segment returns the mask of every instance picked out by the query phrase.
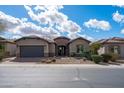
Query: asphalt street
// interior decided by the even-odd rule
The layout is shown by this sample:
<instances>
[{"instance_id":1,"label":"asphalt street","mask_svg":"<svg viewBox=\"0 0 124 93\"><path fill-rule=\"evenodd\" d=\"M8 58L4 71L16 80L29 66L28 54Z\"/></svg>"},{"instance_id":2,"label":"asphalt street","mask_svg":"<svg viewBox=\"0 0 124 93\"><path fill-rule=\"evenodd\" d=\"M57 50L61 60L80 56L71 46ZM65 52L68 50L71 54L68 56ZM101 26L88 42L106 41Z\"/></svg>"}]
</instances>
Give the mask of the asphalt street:
<instances>
[{"instance_id":1,"label":"asphalt street","mask_svg":"<svg viewBox=\"0 0 124 93\"><path fill-rule=\"evenodd\" d=\"M101 67L81 67L75 66L77 67L70 66L72 67L67 66L63 67L55 66L45 67L47 66L19 66L21 67L15 66L0 66L0 87L3 88L124 88L124 68L112 67L111 66L106 68L105 66Z\"/></svg>"}]
</instances>

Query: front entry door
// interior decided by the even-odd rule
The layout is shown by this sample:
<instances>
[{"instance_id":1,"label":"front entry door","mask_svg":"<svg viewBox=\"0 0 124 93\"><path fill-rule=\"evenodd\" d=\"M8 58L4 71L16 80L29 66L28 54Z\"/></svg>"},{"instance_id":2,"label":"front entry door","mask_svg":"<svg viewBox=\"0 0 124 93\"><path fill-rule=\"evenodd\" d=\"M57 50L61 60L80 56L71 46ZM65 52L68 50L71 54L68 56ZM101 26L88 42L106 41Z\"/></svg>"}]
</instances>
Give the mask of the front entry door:
<instances>
[{"instance_id":1,"label":"front entry door","mask_svg":"<svg viewBox=\"0 0 124 93\"><path fill-rule=\"evenodd\" d=\"M66 54L66 47L64 46L58 46L58 56L65 56Z\"/></svg>"}]
</instances>

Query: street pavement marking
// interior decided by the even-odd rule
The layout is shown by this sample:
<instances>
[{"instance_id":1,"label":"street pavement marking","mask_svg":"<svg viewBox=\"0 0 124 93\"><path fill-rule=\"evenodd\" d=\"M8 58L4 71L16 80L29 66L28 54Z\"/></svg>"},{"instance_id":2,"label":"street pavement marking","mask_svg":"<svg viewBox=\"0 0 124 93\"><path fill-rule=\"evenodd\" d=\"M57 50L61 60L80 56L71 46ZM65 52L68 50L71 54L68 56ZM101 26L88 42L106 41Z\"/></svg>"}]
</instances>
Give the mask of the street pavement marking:
<instances>
[{"instance_id":1,"label":"street pavement marking","mask_svg":"<svg viewBox=\"0 0 124 93\"><path fill-rule=\"evenodd\" d=\"M75 81L79 81L81 79L77 77L74 77L73 80Z\"/></svg>"},{"instance_id":2,"label":"street pavement marking","mask_svg":"<svg viewBox=\"0 0 124 93\"><path fill-rule=\"evenodd\" d=\"M89 80L85 78L74 77L73 80L78 81L80 80L87 81Z\"/></svg>"}]
</instances>

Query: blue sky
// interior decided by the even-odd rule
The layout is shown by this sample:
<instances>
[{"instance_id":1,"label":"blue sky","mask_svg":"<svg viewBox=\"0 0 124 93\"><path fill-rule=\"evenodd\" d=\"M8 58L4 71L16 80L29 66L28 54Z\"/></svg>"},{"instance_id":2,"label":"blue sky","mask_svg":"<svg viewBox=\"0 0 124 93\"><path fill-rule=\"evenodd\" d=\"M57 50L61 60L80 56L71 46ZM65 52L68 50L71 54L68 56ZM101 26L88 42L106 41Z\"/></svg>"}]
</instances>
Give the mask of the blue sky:
<instances>
[{"instance_id":1,"label":"blue sky","mask_svg":"<svg viewBox=\"0 0 124 93\"><path fill-rule=\"evenodd\" d=\"M63 6L63 7L58 9L54 9L55 7L52 8L57 12L59 16L60 17L56 17L57 19L53 18L56 16L54 15L51 16L49 13L50 18L55 21L54 23L50 21L47 22L51 24L47 24L47 23L42 24L41 18L40 16L44 15L45 15L46 19L48 19L48 15L47 17L46 16L49 12L46 14L43 14L44 12L45 11L37 7L37 11L33 9L37 6L13 6L15 5L8 6L2 5L0 7L0 11L2 12L0 15L6 15L5 19L4 17L0 18L0 22L2 20L3 23L8 22L6 23L8 27L8 28L0 34L2 36L9 38L14 37L12 38L17 38L24 35L29 34L30 34L30 30L31 28L32 34L44 34L44 32L40 33L40 29L45 28L45 27L50 29L48 30L47 33L45 31L45 35L52 37L53 36L59 36L63 35L71 38L81 36L88 39L94 40L103 39L101 38L120 37L124 37L124 8L123 6L119 6L95 5L69 5ZM12 20L8 20L10 16L14 18L17 18L22 21L22 19L23 19L27 20L23 22L24 24L27 23L25 27L24 25L22 29L22 23L18 22L20 23L13 24ZM37 26L42 28L36 28L38 32L35 33L34 29L35 27L30 28L29 25L27 25L28 23L29 22ZM64 25L63 27L64 22L69 24L66 25L70 26L70 28L66 28ZM55 34L51 34L50 30L51 28ZM32 16L32 10L36 16ZM42 10L42 15L41 14L38 16L38 13L41 13L41 12ZM61 22L61 18L63 23L63 25ZM59 20L61 24L59 24L58 20ZM14 29L18 27L20 29ZM40 19L37 19L37 15L39 18ZM59 26L59 30L57 27ZM59 13L62 13L62 15L60 14ZM48 12L49 10L49 9L47 10ZM50 12L52 14L53 10L52 12ZM6 17L8 16L9 14L9 17ZM18 21L15 19L14 19L14 20ZM53 24L52 26L50 25ZM65 30L67 29L68 31ZM78 35L73 35L76 34ZM95 21L95 25L94 23ZM23 35L22 33L23 31Z\"/></svg>"}]
</instances>

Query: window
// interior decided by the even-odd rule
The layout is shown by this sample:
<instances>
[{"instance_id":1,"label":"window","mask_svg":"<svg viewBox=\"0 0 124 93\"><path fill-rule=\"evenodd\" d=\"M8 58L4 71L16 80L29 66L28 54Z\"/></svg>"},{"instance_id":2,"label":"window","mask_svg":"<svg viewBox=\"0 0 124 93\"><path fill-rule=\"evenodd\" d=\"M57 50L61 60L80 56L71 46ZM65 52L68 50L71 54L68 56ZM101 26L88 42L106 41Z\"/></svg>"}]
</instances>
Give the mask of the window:
<instances>
[{"instance_id":1,"label":"window","mask_svg":"<svg viewBox=\"0 0 124 93\"><path fill-rule=\"evenodd\" d=\"M77 53L81 53L85 50L84 49L83 45L77 45Z\"/></svg>"},{"instance_id":2,"label":"window","mask_svg":"<svg viewBox=\"0 0 124 93\"><path fill-rule=\"evenodd\" d=\"M115 45L110 47L110 51L111 53L120 54L120 46Z\"/></svg>"}]
</instances>

